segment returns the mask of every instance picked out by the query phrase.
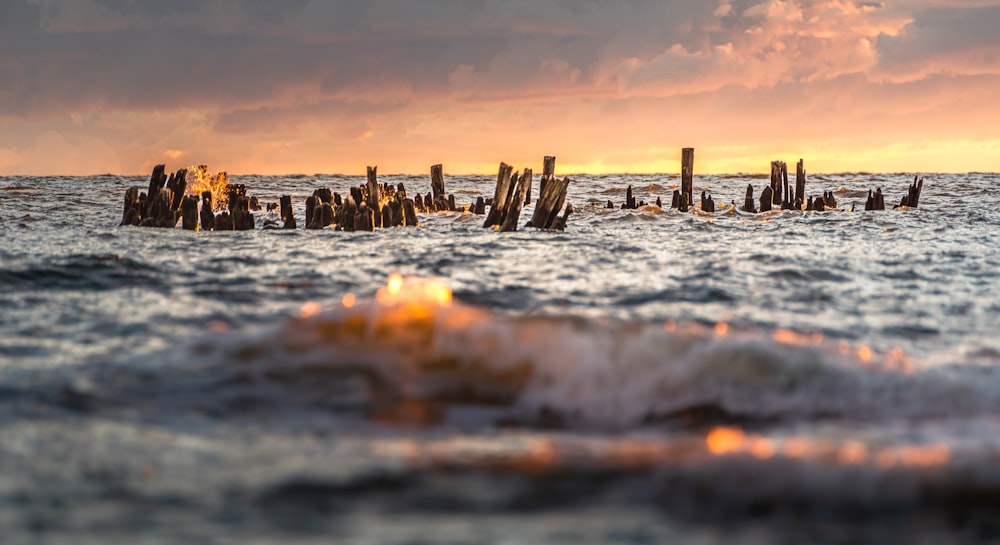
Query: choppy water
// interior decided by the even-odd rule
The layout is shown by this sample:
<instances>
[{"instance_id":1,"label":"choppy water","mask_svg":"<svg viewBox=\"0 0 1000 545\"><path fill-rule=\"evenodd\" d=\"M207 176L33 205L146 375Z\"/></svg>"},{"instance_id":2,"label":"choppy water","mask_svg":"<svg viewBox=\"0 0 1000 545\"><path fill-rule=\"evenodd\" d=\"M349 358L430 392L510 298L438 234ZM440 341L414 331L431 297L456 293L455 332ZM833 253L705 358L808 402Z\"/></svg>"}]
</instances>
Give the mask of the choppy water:
<instances>
[{"instance_id":1,"label":"choppy water","mask_svg":"<svg viewBox=\"0 0 1000 545\"><path fill-rule=\"evenodd\" d=\"M713 215L600 209L609 198L620 204L629 183L648 201L667 197L679 180L669 176L581 176L569 186L576 212L565 233L481 230L482 216L421 214L422 227L365 233L302 230L207 233L118 227L125 188L146 185L145 178L0 178L0 522L5 542L135 542L610 543L782 543L990 542L1000 539L1000 283L1000 174L926 175L920 210L876 212L778 212L758 216L722 211ZM810 193L834 190L842 209L863 208L868 188L881 187L895 203L913 176L846 174L810 178ZM361 178L298 176L238 178L265 203L292 193L301 226L305 197L322 184L341 192ZM751 176L696 177L720 203L741 199ZM493 193L491 177L451 177L447 186L463 204ZM382 177L426 193L427 177ZM383 291L390 272L408 278L396 296Z\"/></svg>"}]
</instances>

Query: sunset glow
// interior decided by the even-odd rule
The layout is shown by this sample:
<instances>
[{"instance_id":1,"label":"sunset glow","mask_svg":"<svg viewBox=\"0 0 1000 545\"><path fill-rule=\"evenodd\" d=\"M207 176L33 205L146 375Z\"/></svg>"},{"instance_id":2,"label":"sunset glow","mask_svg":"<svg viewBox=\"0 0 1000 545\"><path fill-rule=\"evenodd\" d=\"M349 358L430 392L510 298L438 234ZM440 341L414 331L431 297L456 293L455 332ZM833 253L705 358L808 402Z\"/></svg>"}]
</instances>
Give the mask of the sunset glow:
<instances>
[{"instance_id":1,"label":"sunset glow","mask_svg":"<svg viewBox=\"0 0 1000 545\"><path fill-rule=\"evenodd\" d=\"M423 173L440 161L449 173L493 173L499 161L539 168L543 154L557 155L560 173L678 173L681 147L697 148L696 173L765 172L771 159L805 160L810 172L873 171L967 172L1000 170L999 39L990 22L1000 21L1000 1L974 0L739 0L601 3L507 0L480 2L376 0L372 2L171 2L150 0L122 3L68 0L16 0L0 6L0 174L146 174L156 163L220 165L233 174L364 173L365 166L378 164L380 173Z\"/></svg>"}]
</instances>

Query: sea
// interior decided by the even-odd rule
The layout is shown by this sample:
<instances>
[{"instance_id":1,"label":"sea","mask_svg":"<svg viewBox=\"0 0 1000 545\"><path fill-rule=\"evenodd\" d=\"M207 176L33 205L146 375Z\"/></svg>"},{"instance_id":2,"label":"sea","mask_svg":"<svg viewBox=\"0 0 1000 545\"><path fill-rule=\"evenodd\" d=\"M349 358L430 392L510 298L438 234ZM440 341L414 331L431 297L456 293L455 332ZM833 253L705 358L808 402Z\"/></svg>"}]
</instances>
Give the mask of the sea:
<instances>
[{"instance_id":1,"label":"sea","mask_svg":"<svg viewBox=\"0 0 1000 545\"><path fill-rule=\"evenodd\" d=\"M716 213L620 207L629 185L640 201L669 203L678 175L571 175L568 200L575 207L565 231L483 229L483 217L467 212L421 213L418 226L363 232L303 229L306 197L322 185L342 194L364 177L340 175L231 176L264 204L291 194L299 230L264 229L275 213L258 212L255 231L209 232L119 226L126 188L148 186L148 176L0 177L0 543L113 543L632 544L885 544L995 543L1000 541L1000 174L926 174L919 207L894 209L915 173L809 175L808 194L833 191L839 210L739 212L748 183L760 194L768 175L695 176L695 193L711 192ZM496 176L446 175L447 190L462 205L493 196ZM410 194L430 192L430 176L380 176L380 182L403 183ZM889 210L864 212L868 191L881 187Z\"/></svg>"}]
</instances>

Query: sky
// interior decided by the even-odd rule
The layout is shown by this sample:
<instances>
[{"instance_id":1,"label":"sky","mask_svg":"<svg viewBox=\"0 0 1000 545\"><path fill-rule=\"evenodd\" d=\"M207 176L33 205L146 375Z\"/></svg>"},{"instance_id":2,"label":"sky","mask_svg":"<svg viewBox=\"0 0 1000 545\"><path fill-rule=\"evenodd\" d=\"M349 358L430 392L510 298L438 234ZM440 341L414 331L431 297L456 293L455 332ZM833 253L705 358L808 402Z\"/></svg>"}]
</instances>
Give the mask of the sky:
<instances>
[{"instance_id":1,"label":"sky","mask_svg":"<svg viewBox=\"0 0 1000 545\"><path fill-rule=\"evenodd\" d=\"M364 173L366 165L378 165L380 173L425 173L437 162L452 174L496 173L499 161L540 170L543 155L558 156L557 173L677 173L683 146L696 148L696 173L767 172L771 160L804 161L809 172L1000 172L1000 0L405 0L0 0L0 174L140 174L163 162L170 170L200 163L235 174Z\"/></svg>"}]
</instances>

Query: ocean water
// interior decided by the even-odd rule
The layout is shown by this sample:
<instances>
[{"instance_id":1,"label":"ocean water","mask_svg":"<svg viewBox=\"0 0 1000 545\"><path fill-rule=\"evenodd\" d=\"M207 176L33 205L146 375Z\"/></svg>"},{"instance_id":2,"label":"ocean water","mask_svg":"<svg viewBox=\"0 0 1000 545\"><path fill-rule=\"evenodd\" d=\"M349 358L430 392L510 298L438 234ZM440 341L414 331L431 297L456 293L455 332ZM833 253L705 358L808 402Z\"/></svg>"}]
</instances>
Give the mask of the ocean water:
<instances>
[{"instance_id":1,"label":"ocean water","mask_svg":"<svg viewBox=\"0 0 1000 545\"><path fill-rule=\"evenodd\" d=\"M668 201L676 176L574 176L568 195L575 209L566 232L495 232L470 213L420 214L421 226L365 233L265 230L221 233L118 227L125 188L148 185L146 177L0 177L0 528L3 543L951 543L1000 541L1000 174L927 175L919 209L863 212L867 190L882 187L888 204L899 201L913 175L852 173L809 177L810 194L833 190L842 211L747 214L722 206L768 181L751 175L695 176L696 191L710 190L720 210L714 214L602 208L609 199L620 205L630 184L640 199ZM343 193L361 177L317 176L235 177L265 203L293 194L299 226L304 223L304 198L321 185ZM445 181L462 205L493 194L493 177L448 176ZM429 177L383 176L379 181L405 184L411 193L430 191Z\"/></svg>"}]
</instances>

